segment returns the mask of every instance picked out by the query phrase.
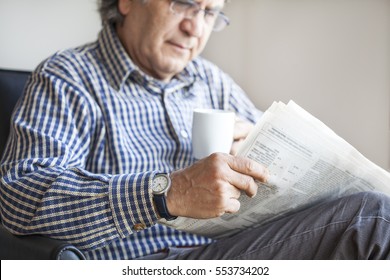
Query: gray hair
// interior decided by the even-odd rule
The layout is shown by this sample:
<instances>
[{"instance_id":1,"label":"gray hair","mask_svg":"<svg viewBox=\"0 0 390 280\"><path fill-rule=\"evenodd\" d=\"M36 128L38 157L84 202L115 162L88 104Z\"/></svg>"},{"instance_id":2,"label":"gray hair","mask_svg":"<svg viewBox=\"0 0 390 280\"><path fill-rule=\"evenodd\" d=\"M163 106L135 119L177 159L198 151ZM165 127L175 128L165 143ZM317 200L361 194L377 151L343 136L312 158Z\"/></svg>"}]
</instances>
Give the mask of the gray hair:
<instances>
[{"instance_id":1,"label":"gray hair","mask_svg":"<svg viewBox=\"0 0 390 280\"><path fill-rule=\"evenodd\" d=\"M121 23L123 20L123 15L119 12L118 7L118 0L99 0L98 3L98 10L103 23L107 23L114 24Z\"/></svg>"},{"instance_id":2,"label":"gray hair","mask_svg":"<svg viewBox=\"0 0 390 280\"><path fill-rule=\"evenodd\" d=\"M124 18L122 14L119 12L118 7L118 0L98 0L98 10L103 23L117 24L122 22ZM149 0L141 0L141 2L146 2ZM225 4L229 2L229 0L225 0Z\"/></svg>"},{"instance_id":3,"label":"gray hair","mask_svg":"<svg viewBox=\"0 0 390 280\"><path fill-rule=\"evenodd\" d=\"M124 18L122 14L119 12L118 7L118 0L98 0L98 10L103 23L117 24L122 22ZM144 3L148 1L146 0L142 0L140 1Z\"/></svg>"}]
</instances>

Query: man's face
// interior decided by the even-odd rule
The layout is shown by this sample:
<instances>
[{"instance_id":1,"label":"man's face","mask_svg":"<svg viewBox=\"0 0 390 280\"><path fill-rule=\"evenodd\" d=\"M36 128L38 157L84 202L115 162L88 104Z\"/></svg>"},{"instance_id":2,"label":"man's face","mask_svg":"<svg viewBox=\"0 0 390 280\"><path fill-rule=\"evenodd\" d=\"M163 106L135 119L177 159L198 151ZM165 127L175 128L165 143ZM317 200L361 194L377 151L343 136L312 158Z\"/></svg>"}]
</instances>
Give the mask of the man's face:
<instances>
[{"instance_id":1,"label":"man's face","mask_svg":"<svg viewBox=\"0 0 390 280\"><path fill-rule=\"evenodd\" d=\"M180 15L174 14L169 9L171 2L170 0L150 0L145 2L138 0L119 0L119 10L125 17L123 23L117 26L118 35L123 45L133 61L146 73L156 78L164 81L168 81L175 75L184 69L187 64L193 59L203 50L212 30L213 26L208 24L204 20L204 14L201 12L191 19L186 19ZM222 8L224 4L224 0L203 0L198 2L202 9Z\"/></svg>"}]
</instances>

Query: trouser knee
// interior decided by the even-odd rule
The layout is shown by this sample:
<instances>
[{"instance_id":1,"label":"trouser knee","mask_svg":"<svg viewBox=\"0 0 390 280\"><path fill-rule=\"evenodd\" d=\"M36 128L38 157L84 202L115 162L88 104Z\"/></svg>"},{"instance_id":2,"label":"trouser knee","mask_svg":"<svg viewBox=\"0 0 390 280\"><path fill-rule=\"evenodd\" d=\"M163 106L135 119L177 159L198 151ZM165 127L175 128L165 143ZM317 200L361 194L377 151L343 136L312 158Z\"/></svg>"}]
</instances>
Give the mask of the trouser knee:
<instances>
[{"instance_id":1,"label":"trouser knee","mask_svg":"<svg viewBox=\"0 0 390 280\"><path fill-rule=\"evenodd\" d=\"M390 197L382 193L378 192L361 192L352 195L348 197L349 201L349 205L353 206L355 205L360 208L359 215L366 216L364 215L386 216L390 216Z\"/></svg>"}]
</instances>

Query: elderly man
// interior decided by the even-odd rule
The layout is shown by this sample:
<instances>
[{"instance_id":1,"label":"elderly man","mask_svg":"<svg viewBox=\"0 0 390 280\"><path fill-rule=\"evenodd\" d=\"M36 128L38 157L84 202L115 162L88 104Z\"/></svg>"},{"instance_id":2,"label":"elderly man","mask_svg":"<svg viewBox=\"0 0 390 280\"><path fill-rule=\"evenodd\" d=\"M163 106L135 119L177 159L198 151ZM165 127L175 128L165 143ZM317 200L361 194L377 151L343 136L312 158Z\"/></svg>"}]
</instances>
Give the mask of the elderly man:
<instances>
[{"instance_id":1,"label":"elderly man","mask_svg":"<svg viewBox=\"0 0 390 280\"><path fill-rule=\"evenodd\" d=\"M236 212L240 209L239 195L255 196L257 189L256 180L265 181L267 172L264 167L248 159L217 153L198 161L193 158L191 146L191 130L192 110L197 107L234 110L240 119L236 126L232 153L261 115L244 93L229 77L214 65L198 56L203 49L211 33L222 29L230 22L221 11L224 6L224 0L202 0L198 1L178 0L102 0L99 7L104 26L95 43L57 53L42 63L33 73L13 116L10 140L1 167L1 217L5 226L15 234L40 234L69 241L81 248L89 259L231 259L390 258L390 205L389 198L379 194L363 193L316 206L270 223L221 240L214 240L169 228L157 223L162 218L169 220L179 216L207 219ZM153 187L160 178L166 183L158 193Z\"/></svg>"}]
</instances>

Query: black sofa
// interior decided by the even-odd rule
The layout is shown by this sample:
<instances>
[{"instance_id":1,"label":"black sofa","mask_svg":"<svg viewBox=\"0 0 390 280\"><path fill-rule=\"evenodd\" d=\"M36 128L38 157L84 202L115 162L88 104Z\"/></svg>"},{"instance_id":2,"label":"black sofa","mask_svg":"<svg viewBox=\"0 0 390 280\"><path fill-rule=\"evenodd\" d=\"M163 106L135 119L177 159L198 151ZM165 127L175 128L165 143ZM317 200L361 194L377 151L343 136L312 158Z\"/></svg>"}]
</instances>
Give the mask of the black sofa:
<instances>
[{"instance_id":1,"label":"black sofa","mask_svg":"<svg viewBox=\"0 0 390 280\"><path fill-rule=\"evenodd\" d=\"M38 235L22 236L17 236L10 233L1 222L0 227L0 260L44 260L48 259L67 260L74 260L85 259L84 254L76 247L66 242L52 239ZM22 93L30 72L23 71L5 70L0 69L0 155L3 155L4 150L9 133L10 123L10 118L14 107Z\"/></svg>"}]
</instances>

